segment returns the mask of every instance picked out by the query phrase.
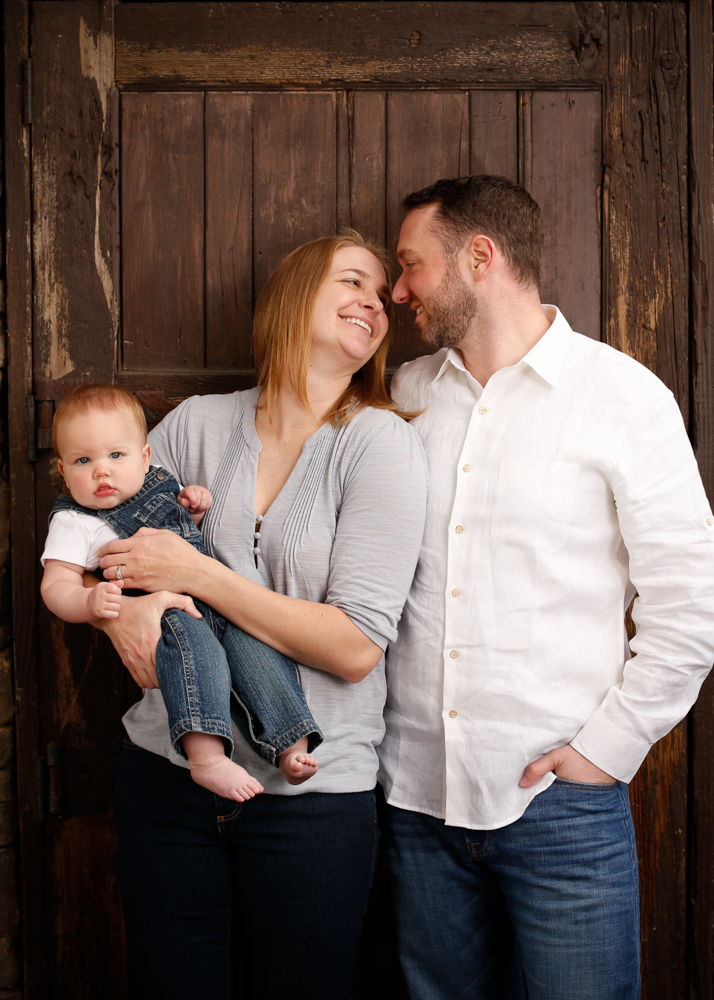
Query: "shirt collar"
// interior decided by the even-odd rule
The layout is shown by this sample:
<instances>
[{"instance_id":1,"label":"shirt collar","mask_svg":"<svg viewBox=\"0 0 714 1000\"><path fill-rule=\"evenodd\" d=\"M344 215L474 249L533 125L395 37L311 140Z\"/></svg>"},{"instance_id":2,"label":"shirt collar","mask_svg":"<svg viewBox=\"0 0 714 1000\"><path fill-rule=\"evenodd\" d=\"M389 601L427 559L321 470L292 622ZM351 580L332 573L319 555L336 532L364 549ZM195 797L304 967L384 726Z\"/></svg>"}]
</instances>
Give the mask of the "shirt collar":
<instances>
[{"instance_id":1,"label":"shirt collar","mask_svg":"<svg viewBox=\"0 0 714 1000\"><path fill-rule=\"evenodd\" d=\"M543 308L547 316L552 318L550 327L518 364L526 364L553 387L557 386L567 352L573 337L573 331L565 318L556 306L544 304ZM448 348L445 353L441 364L432 381L435 382L452 366L462 371L466 370L461 352L458 348Z\"/></svg>"}]
</instances>

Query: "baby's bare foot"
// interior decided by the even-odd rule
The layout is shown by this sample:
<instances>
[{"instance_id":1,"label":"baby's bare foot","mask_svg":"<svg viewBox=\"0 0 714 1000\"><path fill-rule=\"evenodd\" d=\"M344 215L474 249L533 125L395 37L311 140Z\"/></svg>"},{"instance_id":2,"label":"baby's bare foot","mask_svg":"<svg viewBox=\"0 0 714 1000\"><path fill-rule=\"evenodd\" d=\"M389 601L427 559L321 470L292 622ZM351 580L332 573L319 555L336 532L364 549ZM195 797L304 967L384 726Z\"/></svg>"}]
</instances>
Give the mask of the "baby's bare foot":
<instances>
[{"instance_id":1,"label":"baby's bare foot","mask_svg":"<svg viewBox=\"0 0 714 1000\"><path fill-rule=\"evenodd\" d=\"M295 785L302 783L314 775L318 768L319 764L316 758L307 752L307 738L304 738L278 757L278 766L288 783Z\"/></svg>"},{"instance_id":2,"label":"baby's bare foot","mask_svg":"<svg viewBox=\"0 0 714 1000\"><path fill-rule=\"evenodd\" d=\"M243 768L231 760L224 753L213 757L207 757L198 762L189 760L193 780L203 787L222 797L240 802L246 801L254 796L263 792L263 786Z\"/></svg>"}]
</instances>

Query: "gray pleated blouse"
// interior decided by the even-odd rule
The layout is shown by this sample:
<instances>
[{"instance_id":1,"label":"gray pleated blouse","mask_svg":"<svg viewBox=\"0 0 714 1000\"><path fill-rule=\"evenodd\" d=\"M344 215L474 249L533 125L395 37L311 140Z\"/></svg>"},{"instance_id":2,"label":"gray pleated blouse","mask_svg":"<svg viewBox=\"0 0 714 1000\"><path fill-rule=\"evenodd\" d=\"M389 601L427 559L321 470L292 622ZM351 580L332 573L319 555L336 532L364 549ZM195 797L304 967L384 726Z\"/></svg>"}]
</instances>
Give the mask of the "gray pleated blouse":
<instances>
[{"instance_id":1,"label":"gray pleated blouse","mask_svg":"<svg viewBox=\"0 0 714 1000\"><path fill-rule=\"evenodd\" d=\"M262 521L257 568L254 553L256 472L261 445L254 426L258 388L228 395L196 396L184 401L151 432L152 464L165 467L183 484L205 485L213 494L213 505L203 520L202 530L211 554L236 572L281 594L336 605L383 650L396 636L396 629L416 566L423 532L427 497L427 467L420 439L411 426L390 412L366 409L341 428L325 424L306 442L296 466ZM292 795L306 791L353 792L374 788L377 768L376 748L385 733L382 715L386 692L383 657L373 671L357 685L320 670L299 666L300 679L311 711L326 736L317 753L321 766L316 776L302 786L289 786L278 772L253 753L235 728L235 759L260 780L268 793ZM123 717L127 731L133 742L182 766L188 766L170 747L166 710L159 690L152 690Z\"/></svg>"}]
</instances>

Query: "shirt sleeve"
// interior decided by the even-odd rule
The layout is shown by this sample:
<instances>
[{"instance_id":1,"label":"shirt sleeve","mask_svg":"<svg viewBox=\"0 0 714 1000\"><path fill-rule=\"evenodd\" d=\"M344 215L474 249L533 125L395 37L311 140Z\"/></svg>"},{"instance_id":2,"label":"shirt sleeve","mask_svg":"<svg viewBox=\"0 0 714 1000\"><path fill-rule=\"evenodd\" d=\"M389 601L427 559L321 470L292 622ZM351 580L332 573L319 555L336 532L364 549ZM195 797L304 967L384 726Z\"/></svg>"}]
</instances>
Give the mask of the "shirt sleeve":
<instances>
[{"instance_id":1,"label":"shirt sleeve","mask_svg":"<svg viewBox=\"0 0 714 1000\"><path fill-rule=\"evenodd\" d=\"M421 544L426 513L428 474L423 448L417 433L403 420L394 420L379 429L369 440L347 475L331 557L326 603L339 606L365 634L383 649L396 638L397 625L414 575Z\"/></svg>"},{"instance_id":2,"label":"shirt sleeve","mask_svg":"<svg viewBox=\"0 0 714 1000\"><path fill-rule=\"evenodd\" d=\"M623 682L610 689L603 702L572 741L572 746L604 771L621 780L630 782L651 746L674 727L692 706L714 659L714 521L677 404L671 393L642 407L624 430L611 481L622 537L628 552L630 578L638 593L632 615L637 633L630 646L635 656L625 664Z\"/></svg>"},{"instance_id":3,"label":"shirt sleeve","mask_svg":"<svg viewBox=\"0 0 714 1000\"><path fill-rule=\"evenodd\" d=\"M197 397L193 396L183 401L163 418L150 432L147 439L152 448L151 465L160 466L168 471L181 483L187 482L183 466L186 453L186 444L188 423L193 403Z\"/></svg>"},{"instance_id":4,"label":"shirt sleeve","mask_svg":"<svg viewBox=\"0 0 714 1000\"><path fill-rule=\"evenodd\" d=\"M44 550L41 557L41 563L44 568L47 560L57 560L81 566L87 569L94 569L98 564L98 557L94 557L94 565L90 565L90 550L92 546L92 538L86 524L74 511L64 510L54 514L50 522L49 528Z\"/></svg>"}]
</instances>

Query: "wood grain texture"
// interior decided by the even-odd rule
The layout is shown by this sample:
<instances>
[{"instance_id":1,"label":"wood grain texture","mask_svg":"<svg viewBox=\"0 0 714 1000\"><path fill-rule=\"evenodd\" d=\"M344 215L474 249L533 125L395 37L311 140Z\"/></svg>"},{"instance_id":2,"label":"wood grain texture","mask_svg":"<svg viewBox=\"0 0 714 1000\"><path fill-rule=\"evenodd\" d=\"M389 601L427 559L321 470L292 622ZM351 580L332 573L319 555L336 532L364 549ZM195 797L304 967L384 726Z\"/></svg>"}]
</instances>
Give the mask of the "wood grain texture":
<instances>
[{"instance_id":1,"label":"wood grain texture","mask_svg":"<svg viewBox=\"0 0 714 1000\"><path fill-rule=\"evenodd\" d=\"M351 153L350 184L351 224L365 237L383 245L385 241L385 181L386 131L386 94L382 92L352 92L350 96L350 149Z\"/></svg>"},{"instance_id":2,"label":"wood grain texture","mask_svg":"<svg viewBox=\"0 0 714 1000\"><path fill-rule=\"evenodd\" d=\"M253 191L254 203L254 295L258 295L267 277L280 260L298 246L310 240L335 233L337 228L336 163L336 94L279 93L269 94L254 94L253 115L254 147Z\"/></svg>"},{"instance_id":3,"label":"wood grain texture","mask_svg":"<svg viewBox=\"0 0 714 1000\"><path fill-rule=\"evenodd\" d=\"M34 117L32 150L35 368L45 378L60 378L75 372L109 381L114 374L115 352L116 162L113 86L113 49L111 25L101 25L102 5L95 2L50 2L33 3L32 55L33 59Z\"/></svg>"},{"instance_id":4,"label":"wood grain texture","mask_svg":"<svg viewBox=\"0 0 714 1000\"><path fill-rule=\"evenodd\" d=\"M521 175L523 184L539 204L544 218L545 238L541 276L541 297L543 301L556 304L574 329L597 340L601 339L601 277L600 204L602 161L601 135L602 127L602 100L600 91L531 91L523 95L521 102Z\"/></svg>"},{"instance_id":5,"label":"wood grain texture","mask_svg":"<svg viewBox=\"0 0 714 1000\"><path fill-rule=\"evenodd\" d=\"M689 261L688 243L686 9L678 4L610 4L609 55L611 69L604 132L604 185L603 204L606 239L607 300L606 341L648 365L676 393L685 421L689 419L688 310Z\"/></svg>"},{"instance_id":6,"label":"wood grain texture","mask_svg":"<svg viewBox=\"0 0 714 1000\"><path fill-rule=\"evenodd\" d=\"M241 368L251 365L252 280L252 97L246 94L222 94L208 93L205 106L206 194L206 366L213 367Z\"/></svg>"},{"instance_id":7,"label":"wood grain texture","mask_svg":"<svg viewBox=\"0 0 714 1000\"><path fill-rule=\"evenodd\" d=\"M29 6L27 0L4 0L5 176L8 195L6 203L6 248L8 375L9 461L11 497L10 524L12 545L13 641L15 697L17 793L19 812L19 865L25 996L30 1000L42 997L45 986L43 841L38 807L39 703L36 618L37 596L35 532L34 471L28 459L27 398L32 391L32 289L30 128L23 125L22 61L29 56Z\"/></svg>"},{"instance_id":8,"label":"wood grain texture","mask_svg":"<svg viewBox=\"0 0 714 1000\"><path fill-rule=\"evenodd\" d=\"M122 129L123 367L193 367L205 364L204 297L204 94L127 94L122 96Z\"/></svg>"},{"instance_id":9,"label":"wood grain texture","mask_svg":"<svg viewBox=\"0 0 714 1000\"><path fill-rule=\"evenodd\" d=\"M691 0L688 6L690 140L689 145L691 295L693 400L693 444L709 500L714 502L714 313L708 276L714 269L714 29L711 0ZM712 1000L714 996L714 797L712 793L712 775L714 771L714 675L704 685L692 713L690 734L691 778L691 807L689 879L690 1000Z\"/></svg>"},{"instance_id":10,"label":"wood grain texture","mask_svg":"<svg viewBox=\"0 0 714 1000\"><path fill-rule=\"evenodd\" d=\"M650 367L675 391L686 420L689 412L688 337L687 125L686 9L678 4L614 3L608 6L610 79L605 94L603 225L604 229L607 309L605 323L607 341ZM686 995L686 793L688 778L686 727L682 726L654 747L632 792L641 868L643 996L648 1000Z\"/></svg>"},{"instance_id":11,"label":"wood grain texture","mask_svg":"<svg viewBox=\"0 0 714 1000\"><path fill-rule=\"evenodd\" d=\"M400 227L404 217L402 202L405 196L442 178L459 176L469 172L469 119L468 94L464 92L398 92L389 92L387 102L387 177L386 184L387 246L393 253L397 247ZM427 352L407 306L399 306L397 310L388 363L395 366Z\"/></svg>"},{"instance_id":12,"label":"wood grain texture","mask_svg":"<svg viewBox=\"0 0 714 1000\"><path fill-rule=\"evenodd\" d=\"M518 84L538 80L543 84L591 83L602 80L606 71L606 20L600 3L499 3L361 2L285 3L122 3L117 10L117 82L124 87L160 87L288 85L387 83Z\"/></svg>"},{"instance_id":13,"label":"wood grain texture","mask_svg":"<svg viewBox=\"0 0 714 1000\"><path fill-rule=\"evenodd\" d=\"M518 132L517 93L514 89L509 91L475 90L470 92L470 174L491 174L504 176L513 181L518 182Z\"/></svg>"}]
</instances>

